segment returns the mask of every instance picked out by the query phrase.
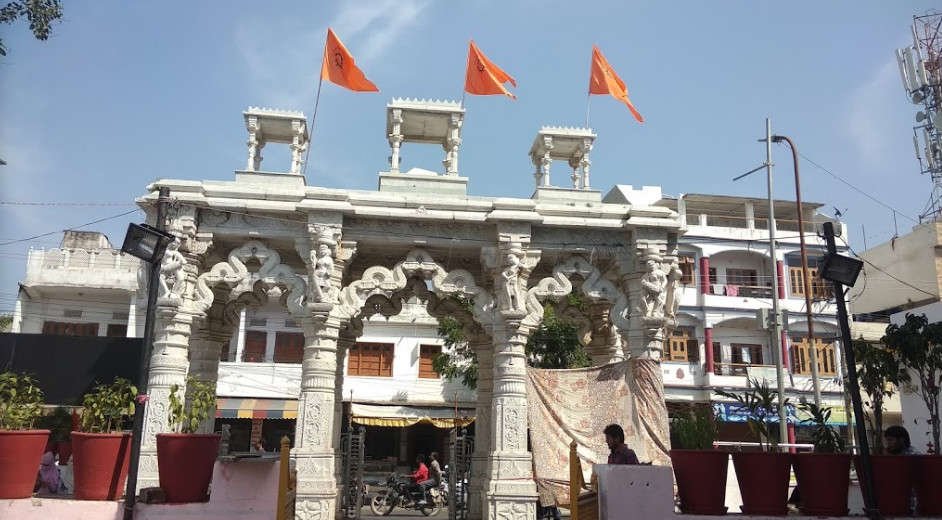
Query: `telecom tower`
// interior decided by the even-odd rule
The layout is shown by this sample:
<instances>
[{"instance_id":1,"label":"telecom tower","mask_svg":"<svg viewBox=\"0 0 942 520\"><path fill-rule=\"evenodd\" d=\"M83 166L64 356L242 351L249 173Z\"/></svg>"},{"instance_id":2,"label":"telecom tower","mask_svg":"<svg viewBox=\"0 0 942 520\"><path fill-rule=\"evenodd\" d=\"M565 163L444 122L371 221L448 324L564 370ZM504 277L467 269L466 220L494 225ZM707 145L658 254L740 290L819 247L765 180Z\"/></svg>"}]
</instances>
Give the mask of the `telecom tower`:
<instances>
[{"instance_id":1,"label":"telecom tower","mask_svg":"<svg viewBox=\"0 0 942 520\"><path fill-rule=\"evenodd\" d=\"M942 219L942 13L932 12L921 16L914 16L912 25L913 45L896 51L899 68L903 85L911 102L921 108L914 117L917 125L913 127L913 142L921 173L929 175L933 184L931 196L920 216L920 221L932 221Z\"/></svg>"}]
</instances>

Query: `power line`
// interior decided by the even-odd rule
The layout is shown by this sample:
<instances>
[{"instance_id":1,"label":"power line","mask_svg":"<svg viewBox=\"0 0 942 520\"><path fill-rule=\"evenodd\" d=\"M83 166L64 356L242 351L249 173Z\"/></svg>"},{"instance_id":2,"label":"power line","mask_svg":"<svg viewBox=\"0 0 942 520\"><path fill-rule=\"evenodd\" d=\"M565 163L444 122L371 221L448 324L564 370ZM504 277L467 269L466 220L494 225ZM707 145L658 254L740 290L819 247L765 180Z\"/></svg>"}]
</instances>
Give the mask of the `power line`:
<instances>
[{"instance_id":1,"label":"power line","mask_svg":"<svg viewBox=\"0 0 942 520\"><path fill-rule=\"evenodd\" d=\"M51 201L0 201L0 206L49 206L60 207L64 206L73 207L103 207L126 206L136 206L136 203L122 202L69 202L65 201L61 202Z\"/></svg>"},{"instance_id":2,"label":"power line","mask_svg":"<svg viewBox=\"0 0 942 520\"><path fill-rule=\"evenodd\" d=\"M919 223L916 219L900 211L886 203L885 203L841 177L799 152L799 155L806 161L833 177L847 186L861 194L880 205L902 216L915 223Z\"/></svg>"},{"instance_id":3,"label":"power line","mask_svg":"<svg viewBox=\"0 0 942 520\"><path fill-rule=\"evenodd\" d=\"M67 229L76 229L121 217L129 214L138 212L140 209L133 209L133 210L102 218L83 224L76 226L72 226ZM4 246L16 243L24 242L52 235L63 232L63 230L58 230L20 239L12 240L0 243L0 246Z\"/></svg>"},{"instance_id":4,"label":"power line","mask_svg":"<svg viewBox=\"0 0 942 520\"><path fill-rule=\"evenodd\" d=\"M908 287L934 298L938 298L938 294L933 294L897 277L878 266L874 264L866 258L862 257L852 249L843 237L839 237L845 244L850 252L856 257L868 265L896 281Z\"/></svg>"}]
</instances>

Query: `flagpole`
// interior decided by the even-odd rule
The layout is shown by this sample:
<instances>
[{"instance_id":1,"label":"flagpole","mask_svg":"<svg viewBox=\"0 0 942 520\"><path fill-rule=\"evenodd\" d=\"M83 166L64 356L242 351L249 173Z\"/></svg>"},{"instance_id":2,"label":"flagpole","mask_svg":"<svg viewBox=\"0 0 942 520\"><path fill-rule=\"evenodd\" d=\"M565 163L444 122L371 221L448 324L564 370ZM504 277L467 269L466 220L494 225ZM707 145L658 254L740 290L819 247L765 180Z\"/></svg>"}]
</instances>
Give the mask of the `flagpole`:
<instances>
[{"instance_id":1,"label":"flagpole","mask_svg":"<svg viewBox=\"0 0 942 520\"><path fill-rule=\"evenodd\" d=\"M308 142L308 146L305 155L304 167L301 175L306 176L306 171L310 152L312 145L313 130L319 103L319 99L323 82L323 77L321 74L320 76L314 102L314 107L310 125L308 131L309 135Z\"/></svg>"},{"instance_id":2,"label":"flagpole","mask_svg":"<svg viewBox=\"0 0 942 520\"><path fill-rule=\"evenodd\" d=\"M589 128L590 105L591 96L591 93L590 91L587 95L586 113L585 124L585 128Z\"/></svg>"}]
</instances>

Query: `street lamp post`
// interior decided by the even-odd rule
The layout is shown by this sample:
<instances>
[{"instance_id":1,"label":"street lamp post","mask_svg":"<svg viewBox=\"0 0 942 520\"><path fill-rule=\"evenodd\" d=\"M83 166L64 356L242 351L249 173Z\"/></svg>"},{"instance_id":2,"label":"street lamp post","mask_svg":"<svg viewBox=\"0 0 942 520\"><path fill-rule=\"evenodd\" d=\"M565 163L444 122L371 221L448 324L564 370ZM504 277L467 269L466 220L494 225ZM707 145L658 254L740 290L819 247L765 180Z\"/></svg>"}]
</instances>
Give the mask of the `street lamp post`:
<instances>
[{"instance_id":1,"label":"street lamp post","mask_svg":"<svg viewBox=\"0 0 942 520\"><path fill-rule=\"evenodd\" d=\"M802 272L807 328L807 340L809 347L814 401L816 406L820 408L821 404L821 396L817 358L817 347L814 338L811 279L809 275L806 245L804 234L803 216L797 148L792 140L788 136L773 135L772 142L786 142L792 151L796 196L797 214Z\"/></svg>"},{"instance_id":2,"label":"street lamp post","mask_svg":"<svg viewBox=\"0 0 942 520\"><path fill-rule=\"evenodd\" d=\"M155 226L130 224L122 247L122 252L135 256L148 264L148 293L142 352L139 364L140 369L138 381L139 397L136 404L133 422L132 439L123 518L127 520L133 520L143 428L143 423L146 399L142 398L147 392L149 367L154 337L155 313L161 261L166 247L175 237L165 232L166 207L169 200L169 188L161 187L158 194Z\"/></svg>"},{"instance_id":3,"label":"street lamp post","mask_svg":"<svg viewBox=\"0 0 942 520\"><path fill-rule=\"evenodd\" d=\"M852 342L844 293L844 285L853 287L863 265L862 261L837 254L833 222L824 222L824 233L827 244L827 254L824 258L820 267L821 277L832 282L834 294L838 309L838 319L841 331L843 344L847 346L843 350L847 368L847 382L853 403L855 423L859 447L860 469L859 479L867 516L874 520L881 518L873 489L872 468L865 422L859 388L855 356Z\"/></svg>"}]
</instances>

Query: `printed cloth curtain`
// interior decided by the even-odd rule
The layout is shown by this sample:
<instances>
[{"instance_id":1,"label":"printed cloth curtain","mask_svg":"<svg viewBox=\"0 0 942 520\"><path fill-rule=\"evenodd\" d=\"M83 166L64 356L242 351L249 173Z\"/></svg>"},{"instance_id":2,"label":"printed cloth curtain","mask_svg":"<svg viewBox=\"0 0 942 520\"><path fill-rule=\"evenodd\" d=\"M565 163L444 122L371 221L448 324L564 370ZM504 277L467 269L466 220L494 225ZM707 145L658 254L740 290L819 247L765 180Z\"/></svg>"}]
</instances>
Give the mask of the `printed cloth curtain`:
<instances>
[{"instance_id":1,"label":"printed cloth curtain","mask_svg":"<svg viewBox=\"0 0 942 520\"><path fill-rule=\"evenodd\" d=\"M569 471L569 444L575 439L586 483L590 481L593 463L607 463L608 451L603 431L608 424L616 423L621 425L625 432L627 445L635 451L642 462L660 459L667 439L653 440L650 428L644 427L639 408L645 408L636 402L638 392L632 392L634 376L630 360L611 364L583 369L551 370L528 368L527 387L528 409L531 446L534 462L534 473L542 505L569 504L568 479Z\"/></svg>"}]
</instances>

